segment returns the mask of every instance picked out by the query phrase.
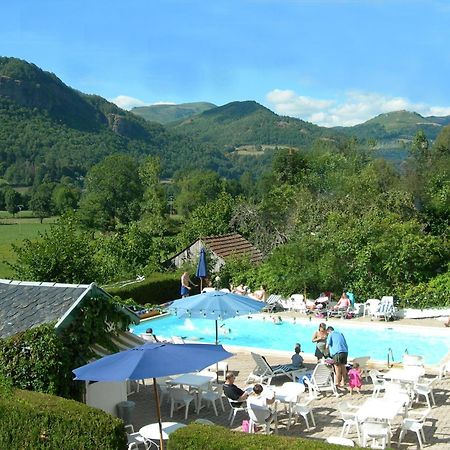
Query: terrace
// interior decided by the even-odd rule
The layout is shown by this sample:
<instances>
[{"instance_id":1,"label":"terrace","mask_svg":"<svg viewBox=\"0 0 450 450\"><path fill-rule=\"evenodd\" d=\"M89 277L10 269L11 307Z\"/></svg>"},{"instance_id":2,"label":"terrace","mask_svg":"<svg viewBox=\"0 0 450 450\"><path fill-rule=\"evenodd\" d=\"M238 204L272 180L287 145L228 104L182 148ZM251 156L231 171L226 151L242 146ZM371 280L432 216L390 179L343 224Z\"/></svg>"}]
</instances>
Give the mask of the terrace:
<instances>
[{"instance_id":1,"label":"terrace","mask_svg":"<svg viewBox=\"0 0 450 450\"><path fill-rule=\"evenodd\" d=\"M348 390L343 391L338 399L332 395L322 395L312 403L317 426L307 431L304 419L287 429L288 415L283 413L283 406L278 406L279 430L279 435L324 440L331 436L340 436L343 424L338 408L339 402L348 401L356 405L360 405L372 395L372 383L365 380L360 394L355 394L351 396ZM450 380L448 376L438 380L433 384L436 404L432 409L424 425L424 430L426 441L425 448L448 449L450 445ZM156 408L151 384L151 380L147 380L145 386L140 385L139 392L133 394L128 398L136 403L133 418L133 423L135 430L147 424L156 422ZM161 404L162 421L174 421L188 424L199 418L207 419L218 425L229 428L229 409L228 402L224 401L226 411L222 412L219 407L217 418L212 409L203 408L197 416L191 405L187 422L184 418L184 408L174 414L173 420L169 418L169 405L165 402ZM255 365L249 351L233 348L235 355L227 361L230 370L237 375L236 384L242 388L246 387L245 382ZM271 364L285 364L290 361L286 353L268 350L263 353ZM417 321L403 320L392 325L399 328L405 324L413 326L420 322L419 328L421 333L426 334L427 327L423 326L426 322L430 325L443 325L437 321ZM417 438L415 433L408 432L402 440L402 447L408 449L417 448ZM393 436L392 445L396 447L398 442L401 418L397 417L392 423ZM241 431L242 420L249 418L245 412L238 412L232 430ZM289 380L287 376L274 379L272 384L277 387ZM311 355L306 355L305 359L308 367L312 369L315 363L315 358ZM420 402L414 404L414 409L418 411L424 410L426 406L422 398ZM357 437L354 427L347 436L357 444ZM431 368L427 368L427 372L436 372ZM449 354L443 359L449 361ZM290 313L284 313L286 319ZM366 320L357 319L362 322Z\"/></svg>"}]
</instances>

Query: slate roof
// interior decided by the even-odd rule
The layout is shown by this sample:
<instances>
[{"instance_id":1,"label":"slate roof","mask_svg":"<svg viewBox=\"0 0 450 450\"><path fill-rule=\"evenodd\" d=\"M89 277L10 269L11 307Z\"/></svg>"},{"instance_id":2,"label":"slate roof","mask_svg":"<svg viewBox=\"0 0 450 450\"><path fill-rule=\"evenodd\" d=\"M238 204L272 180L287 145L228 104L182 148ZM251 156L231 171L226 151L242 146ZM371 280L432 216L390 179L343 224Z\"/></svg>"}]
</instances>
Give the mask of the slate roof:
<instances>
[{"instance_id":1,"label":"slate roof","mask_svg":"<svg viewBox=\"0 0 450 450\"><path fill-rule=\"evenodd\" d=\"M94 284L84 285L52 283L14 281L0 279L0 338L8 337L17 333L48 322L57 321L56 328L70 321L73 310L82 302L83 298L88 297L91 292L110 297L107 293ZM124 312L131 314L128 310Z\"/></svg>"},{"instance_id":2,"label":"slate roof","mask_svg":"<svg viewBox=\"0 0 450 450\"><path fill-rule=\"evenodd\" d=\"M226 235L202 237L201 240L206 246L208 248L218 256L224 259L233 255L238 256L242 256L247 255L252 263L260 263L263 259L263 254L247 240L238 233L230 233Z\"/></svg>"}]
</instances>

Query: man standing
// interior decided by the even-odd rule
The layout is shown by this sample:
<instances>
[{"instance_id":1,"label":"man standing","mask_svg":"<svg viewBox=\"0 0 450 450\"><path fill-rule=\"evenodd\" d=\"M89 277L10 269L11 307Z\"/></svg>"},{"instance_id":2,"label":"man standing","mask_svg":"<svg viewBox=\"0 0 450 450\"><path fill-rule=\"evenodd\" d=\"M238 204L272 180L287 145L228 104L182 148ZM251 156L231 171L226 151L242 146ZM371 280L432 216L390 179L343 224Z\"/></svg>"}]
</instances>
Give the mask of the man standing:
<instances>
[{"instance_id":1,"label":"man standing","mask_svg":"<svg viewBox=\"0 0 450 450\"><path fill-rule=\"evenodd\" d=\"M182 274L181 279L181 288L180 292L182 297L184 298L189 296L191 288L190 285L196 286L190 281L189 274L187 271Z\"/></svg>"},{"instance_id":2,"label":"man standing","mask_svg":"<svg viewBox=\"0 0 450 450\"><path fill-rule=\"evenodd\" d=\"M335 362L335 369L336 381L335 379L336 386L345 387L345 381L347 376L347 372L346 368L348 353L348 346L346 342L345 338L342 333L335 331L333 327L329 326L327 329L327 333L328 335L326 348L331 356L331 357Z\"/></svg>"}]
</instances>

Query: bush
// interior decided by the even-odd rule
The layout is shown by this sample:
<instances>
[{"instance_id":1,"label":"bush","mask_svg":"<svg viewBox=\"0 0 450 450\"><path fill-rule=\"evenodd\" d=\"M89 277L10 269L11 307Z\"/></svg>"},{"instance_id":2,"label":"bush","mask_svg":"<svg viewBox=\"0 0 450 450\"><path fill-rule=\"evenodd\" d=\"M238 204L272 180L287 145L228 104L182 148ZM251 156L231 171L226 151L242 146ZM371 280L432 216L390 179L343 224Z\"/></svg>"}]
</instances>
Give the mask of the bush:
<instances>
[{"instance_id":1,"label":"bush","mask_svg":"<svg viewBox=\"0 0 450 450\"><path fill-rule=\"evenodd\" d=\"M107 292L114 296L118 296L125 300L131 298L137 303L141 305L148 304L160 304L180 298L180 280L181 274L179 273L169 272L171 273L155 273L147 277L145 281L133 283L120 288L105 288Z\"/></svg>"},{"instance_id":2,"label":"bush","mask_svg":"<svg viewBox=\"0 0 450 450\"><path fill-rule=\"evenodd\" d=\"M168 450L195 450L199 449L218 450L239 450L244 449L248 450L277 449L283 450L288 448L294 450L316 450L325 449L330 450L344 448L341 446L328 444L323 441L313 440L272 435L272 436L256 434L250 434L231 431L223 427L209 425L193 424L187 427L179 429L172 434L168 443Z\"/></svg>"},{"instance_id":3,"label":"bush","mask_svg":"<svg viewBox=\"0 0 450 450\"><path fill-rule=\"evenodd\" d=\"M0 448L7 449L35 450L40 449L86 449L121 450L126 447L126 435L123 422L102 411L77 402L46 394L19 390L15 390L12 396L7 398L0 396Z\"/></svg>"}]
</instances>

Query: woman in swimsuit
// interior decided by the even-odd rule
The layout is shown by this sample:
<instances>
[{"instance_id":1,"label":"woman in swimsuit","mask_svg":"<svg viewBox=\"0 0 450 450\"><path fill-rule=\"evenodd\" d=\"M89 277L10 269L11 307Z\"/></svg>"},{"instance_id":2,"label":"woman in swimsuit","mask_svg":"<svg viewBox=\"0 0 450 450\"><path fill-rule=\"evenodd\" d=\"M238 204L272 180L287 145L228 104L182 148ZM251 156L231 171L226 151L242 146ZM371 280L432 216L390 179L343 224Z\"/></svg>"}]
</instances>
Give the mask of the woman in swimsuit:
<instances>
[{"instance_id":1,"label":"woman in swimsuit","mask_svg":"<svg viewBox=\"0 0 450 450\"><path fill-rule=\"evenodd\" d=\"M314 334L312 338L312 342L316 344L315 357L319 360L327 356L328 354L326 350L326 343L328 335L326 331L326 323L320 323L318 330Z\"/></svg>"}]
</instances>

